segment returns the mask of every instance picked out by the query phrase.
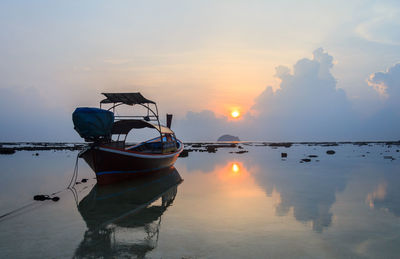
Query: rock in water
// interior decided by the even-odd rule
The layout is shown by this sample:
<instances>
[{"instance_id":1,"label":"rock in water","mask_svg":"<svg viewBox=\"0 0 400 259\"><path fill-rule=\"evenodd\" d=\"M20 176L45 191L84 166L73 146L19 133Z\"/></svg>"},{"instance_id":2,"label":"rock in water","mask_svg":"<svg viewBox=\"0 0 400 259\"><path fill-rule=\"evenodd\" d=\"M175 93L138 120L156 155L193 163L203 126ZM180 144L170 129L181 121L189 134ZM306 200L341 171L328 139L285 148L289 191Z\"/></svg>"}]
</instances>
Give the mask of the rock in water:
<instances>
[{"instance_id":1,"label":"rock in water","mask_svg":"<svg viewBox=\"0 0 400 259\"><path fill-rule=\"evenodd\" d=\"M219 137L217 141L240 141L240 139L236 136L234 136L226 134L224 135L223 135L220 137Z\"/></svg>"},{"instance_id":2,"label":"rock in water","mask_svg":"<svg viewBox=\"0 0 400 259\"><path fill-rule=\"evenodd\" d=\"M179 157L188 157L189 153L189 151L185 149L180 153Z\"/></svg>"},{"instance_id":3,"label":"rock in water","mask_svg":"<svg viewBox=\"0 0 400 259\"><path fill-rule=\"evenodd\" d=\"M210 145L209 144L206 148L207 152L210 153L215 153L217 150L214 146Z\"/></svg>"}]
</instances>

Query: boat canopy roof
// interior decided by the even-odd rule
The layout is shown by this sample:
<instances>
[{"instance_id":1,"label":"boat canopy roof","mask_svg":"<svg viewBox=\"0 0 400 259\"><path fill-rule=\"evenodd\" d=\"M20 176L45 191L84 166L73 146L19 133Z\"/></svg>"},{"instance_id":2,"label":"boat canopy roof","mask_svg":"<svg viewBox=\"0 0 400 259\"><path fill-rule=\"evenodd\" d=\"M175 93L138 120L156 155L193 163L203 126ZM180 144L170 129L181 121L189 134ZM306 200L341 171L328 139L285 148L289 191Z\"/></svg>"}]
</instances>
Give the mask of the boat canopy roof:
<instances>
[{"instance_id":1,"label":"boat canopy roof","mask_svg":"<svg viewBox=\"0 0 400 259\"><path fill-rule=\"evenodd\" d=\"M153 124L143 120L131 119L127 119L129 120L121 120L114 122L112 129L112 134L127 134L133 129L150 128L154 128L160 132L162 134L175 134L172 130L167 127L163 126L159 126L155 124Z\"/></svg>"},{"instance_id":2,"label":"boat canopy roof","mask_svg":"<svg viewBox=\"0 0 400 259\"><path fill-rule=\"evenodd\" d=\"M101 93L107 98L103 100L99 103L121 103L129 105L140 104L144 104L149 103L154 104L156 103L143 97L141 93L137 92L135 93Z\"/></svg>"}]
</instances>

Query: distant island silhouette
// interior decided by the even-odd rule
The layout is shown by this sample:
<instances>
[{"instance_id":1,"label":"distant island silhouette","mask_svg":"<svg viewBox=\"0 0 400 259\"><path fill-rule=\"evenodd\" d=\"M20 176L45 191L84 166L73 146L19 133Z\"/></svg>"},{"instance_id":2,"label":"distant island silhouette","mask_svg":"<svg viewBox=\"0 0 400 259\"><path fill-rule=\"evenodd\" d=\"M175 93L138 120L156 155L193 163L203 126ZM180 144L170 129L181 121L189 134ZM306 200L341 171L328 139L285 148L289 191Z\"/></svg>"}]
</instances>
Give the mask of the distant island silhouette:
<instances>
[{"instance_id":1,"label":"distant island silhouette","mask_svg":"<svg viewBox=\"0 0 400 259\"><path fill-rule=\"evenodd\" d=\"M217 141L240 141L239 137L226 134L224 135L223 135L220 137L219 137Z\"/></svg>"}]
</instances>

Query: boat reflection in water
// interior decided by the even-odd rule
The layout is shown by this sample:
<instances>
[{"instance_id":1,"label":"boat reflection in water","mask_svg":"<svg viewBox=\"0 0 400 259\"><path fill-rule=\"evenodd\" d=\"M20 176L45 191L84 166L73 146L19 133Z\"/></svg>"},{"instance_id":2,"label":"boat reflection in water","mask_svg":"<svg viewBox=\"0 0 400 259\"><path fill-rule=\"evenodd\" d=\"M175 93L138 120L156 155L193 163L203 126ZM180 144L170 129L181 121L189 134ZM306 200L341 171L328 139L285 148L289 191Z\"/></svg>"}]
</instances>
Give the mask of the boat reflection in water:
<instances>
[{"instance_id":1,"label":"boat reflection in water","mask_svg":"<svg viewBox=\"0 0 400 259\"><path fill-rule=\"evenodd\" d=\"M87 230L84 235L84 238L75 252L75 258L84 258L88 257L92 258L113 258L131 256L140 257L145 257L146 253L152 250L157 246L159 231L161 223L161 217L174 200L177 193L177 186L182 182L182 178L174 167L170 167L159 171L144 178L139 179L133 182L123 183L116 185L103 186L99 185L94 186L90 193L78 204L78 209L87 225Z\"/></svg>"}]
</instances>

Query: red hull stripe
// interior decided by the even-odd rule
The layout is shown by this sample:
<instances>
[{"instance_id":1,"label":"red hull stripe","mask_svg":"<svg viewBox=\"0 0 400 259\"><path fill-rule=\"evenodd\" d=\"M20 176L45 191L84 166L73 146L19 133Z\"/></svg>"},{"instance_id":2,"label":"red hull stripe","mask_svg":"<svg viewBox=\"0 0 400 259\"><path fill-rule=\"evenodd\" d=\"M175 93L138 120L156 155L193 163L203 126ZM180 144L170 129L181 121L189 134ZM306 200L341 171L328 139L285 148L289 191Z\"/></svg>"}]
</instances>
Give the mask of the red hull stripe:
<instances>
[{"instance_id":1,"label":"red hull stripe","mask_svg":"<svg viewBox=\"0 0 400 259\"><path fill-rule=\"evenodd\" d=\"M112 174L131 173L142 173L154 171L164 169L169 167L172 165L170 165L166 166L157 168L145 169L141 170L137 170L121 171L109 171L99 172L95 174L98 176L108 174Z\"/></svg>"},{"instance_id":2,"label":"red hull stripe","mask_svg":"<svg viewBox=\"0 0 400 259\"><path fill-rule=\"evenodd\" d=\"M131 151L116 149L108 147L98 147L98 149L106 152L110 152L119 154L129 156L144 158L159 158L159 159L172 157L176 155L182 151L183 150L183 146L182 143L180 149L173 153L169 154L160 154L162 155L156 154L148 154L135 152Z\"/></svg>"}]
</instances>

